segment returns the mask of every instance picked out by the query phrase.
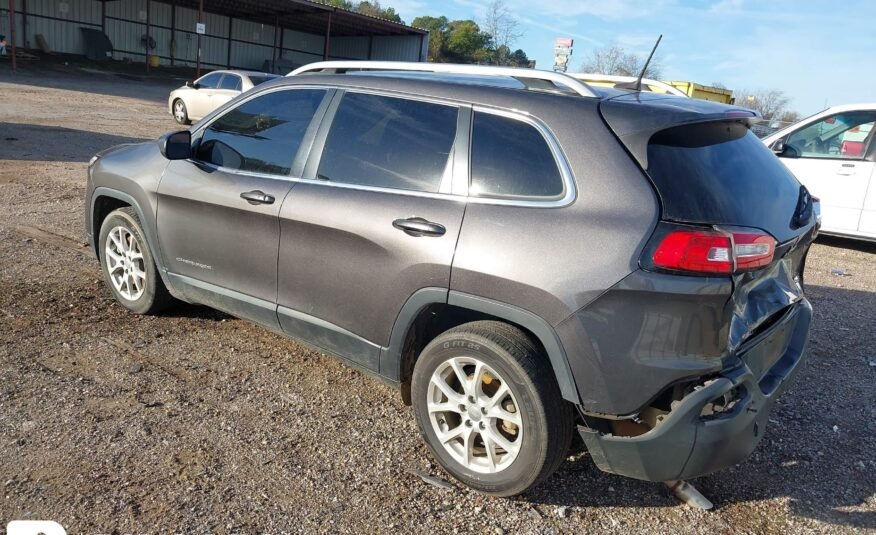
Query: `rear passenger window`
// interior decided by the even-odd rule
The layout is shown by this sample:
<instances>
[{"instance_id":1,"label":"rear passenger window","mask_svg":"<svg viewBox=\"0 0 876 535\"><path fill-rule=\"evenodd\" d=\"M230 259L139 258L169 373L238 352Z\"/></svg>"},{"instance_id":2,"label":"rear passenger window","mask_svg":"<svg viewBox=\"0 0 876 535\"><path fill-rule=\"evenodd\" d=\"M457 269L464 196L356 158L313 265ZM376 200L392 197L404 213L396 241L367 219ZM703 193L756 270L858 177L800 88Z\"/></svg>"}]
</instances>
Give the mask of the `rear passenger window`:
<instances>
[{"instance_id":1,"label":"rear passenger window","mask_svg":"<svg viewBox=\"0 0 876 535\"><path fill-rule=\"evenodd\" d=\"M348 93L342 100L328 135L318 171L318 178L335 182L389 188L437 193L448 164L449 156L455 137L458 111L457 107L398 98L355 93Z\"/></svg>"},{"instance_id":2,"label":"rear passenger window","mask_svg":"<svg viewBox=\"0 0 876 535\"><path fill-rule=\"evenodd\" d=\"M240 77L236 75L230 74L225 74L222 79L219 85L219 89L240 91L242 83Z\"/></svg>"},{"instance_id":3,"label":"rear passenger window","mask_svg":"<svg viewBox=\"0 0 876 535\"><path fill-rule=\"evenodd\" d=\"M534 126L522 121L494 114L475 112L474 117L471 145L471 174L470 195L481 197L514 199L523 198L548 199L561 196L564 191L564 183L553 154L543 136Z\"/></svg>"},{"instance_id":4,"label":"rear passenger window","mask_svg":"<svg viewBox=\"0 0 876 535\"><path fill-rule=\"evenodd\" d=\"M294 158L306 131L325 94L325 90L299 89L272 92L252 99L225 113L206 128L195 152L196 159L228 168L246 171L280 175L288 175Z\"/></svg>"}]
</instances>

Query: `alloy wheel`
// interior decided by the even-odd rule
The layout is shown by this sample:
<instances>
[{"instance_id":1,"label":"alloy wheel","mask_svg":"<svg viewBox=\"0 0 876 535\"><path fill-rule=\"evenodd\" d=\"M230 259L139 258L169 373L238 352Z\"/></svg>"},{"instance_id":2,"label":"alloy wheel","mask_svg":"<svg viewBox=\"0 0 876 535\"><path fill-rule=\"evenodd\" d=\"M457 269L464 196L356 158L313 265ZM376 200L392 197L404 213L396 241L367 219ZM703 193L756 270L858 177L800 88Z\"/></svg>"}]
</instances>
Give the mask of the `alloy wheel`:
<instances>
[{"instance_id":1,"label":"alloy wheel","mask_svg":"<svg viewBox=\"0 0 876 535\"><path fill-rule=\"evenodd\" d=\"M107 271L111 282L118 293L126 300L135 301L141 297L146 287L146 274L145 261L141 246L136 238L130 230L122 226L117 226L110 231L107 237L105 249Z\"/></svg>"},{"instance_id":2,"label":"alloy wheel","mask_svg":"<svg viewBox=\"0 0 876 535\"><path fill-rule=\"evenodd\" d=\"M427 392L427 406L432 427L445 451L466 468L479 473L494 473L501 472L512 464L521 450L524 429L519 407L507 382L493 369L474 357L454 357L438 366L431 377Z\"/></svg>"}]
</instances>

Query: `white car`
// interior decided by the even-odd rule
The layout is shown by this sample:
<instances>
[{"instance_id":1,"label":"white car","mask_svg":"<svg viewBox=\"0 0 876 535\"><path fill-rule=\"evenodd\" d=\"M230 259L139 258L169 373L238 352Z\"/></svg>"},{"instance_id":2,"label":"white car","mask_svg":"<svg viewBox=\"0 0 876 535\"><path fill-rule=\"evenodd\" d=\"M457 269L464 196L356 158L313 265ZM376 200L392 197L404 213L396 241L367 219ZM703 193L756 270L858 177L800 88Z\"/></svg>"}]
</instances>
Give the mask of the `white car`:
<instances>
[{"instance_id":1,"label":"white car","mask_svg":"<svg viewBox=\"0 0 876 535\"><path fill-rule=\"evenodd\" d=\"M807 188L813 196L820 199L822 218L822 233L876 240L876 135L876 103L864 104L835 106L765 137L764 141Z\"/></svg>"},{"instance_id":2,"label":"white car","mask_svg":"<svg viewBox=\"0 0 876 535\"><path fill-rule=\"evenodd\" d=\"M187 124L200 119L238 95L260 84L280 76L262 72L234 70L216 70L203 76L192 83L188 83L172 91L168 99L168 109L178 123Z\"/></svg>"}]
</instances>

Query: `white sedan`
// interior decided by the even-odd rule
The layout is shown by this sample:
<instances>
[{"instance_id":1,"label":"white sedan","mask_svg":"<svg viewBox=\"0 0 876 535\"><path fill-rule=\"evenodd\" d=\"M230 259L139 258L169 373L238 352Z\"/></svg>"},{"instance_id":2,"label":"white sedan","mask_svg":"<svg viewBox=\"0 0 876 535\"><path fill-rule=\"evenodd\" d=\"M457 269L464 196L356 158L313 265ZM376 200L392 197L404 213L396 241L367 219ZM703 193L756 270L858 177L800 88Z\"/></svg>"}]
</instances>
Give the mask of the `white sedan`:
<instances>
[{"instance_id":1,"label":"white sedan","mask_svg":"<svg viewBox=\"0 0 876 535\"><path fill-rule=\"evenodd\" d=\"M798 122L764 138L764 142L809 190L812 195L820 199L822 218L822 233L876 240L876 145L874 141L876 117L876 103L835 106Z\"/></svg>"},{"instance_id":2,"label":"white sedan","mask_svg":"<svg viewBox=\"0 0 876 535\"><path fill-rule=\"evenodd\" d=\"M237 70L217 70L203 76L191 84L187 83L171 92L168 101L168 109L178 123L187 124L200 119L238 95L260 84L280 76L268 73Z\"/></svg>"}]
</instances>

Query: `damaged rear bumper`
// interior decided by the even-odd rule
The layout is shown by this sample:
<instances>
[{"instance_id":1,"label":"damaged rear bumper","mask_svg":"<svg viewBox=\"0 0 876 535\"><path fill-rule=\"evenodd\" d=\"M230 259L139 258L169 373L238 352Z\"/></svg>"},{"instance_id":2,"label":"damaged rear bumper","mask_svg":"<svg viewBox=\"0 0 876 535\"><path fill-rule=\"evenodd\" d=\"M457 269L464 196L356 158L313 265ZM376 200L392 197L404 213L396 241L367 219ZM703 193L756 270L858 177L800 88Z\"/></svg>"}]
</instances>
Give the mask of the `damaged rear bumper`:
<instances>
[{"instance_id":1,"label":"damaged rear bumper","mask_svg":"<svg viewBox=\"0 0 876 535\"><path fill-rule=\"evenodd\" d=\"M652 481L684 480L704 475L740 462L754 450L765 432L772 403L785 388L804 356L811 317L811 306L804 298L790 308L783 318L755 340L739 356L739 365L722 373L679 400L657 426L638 436L618 436L579 425L579 431L596 465L603 471L638 479ZM728 392L735 402L728 411L704 415L704 409L716 400L727 397Z\"/></svg>"}]
</instances>

